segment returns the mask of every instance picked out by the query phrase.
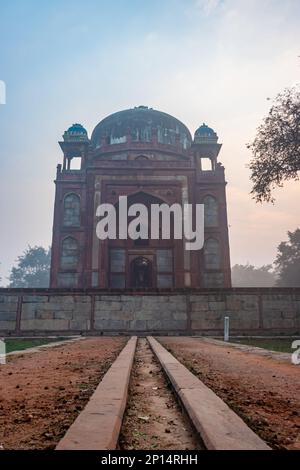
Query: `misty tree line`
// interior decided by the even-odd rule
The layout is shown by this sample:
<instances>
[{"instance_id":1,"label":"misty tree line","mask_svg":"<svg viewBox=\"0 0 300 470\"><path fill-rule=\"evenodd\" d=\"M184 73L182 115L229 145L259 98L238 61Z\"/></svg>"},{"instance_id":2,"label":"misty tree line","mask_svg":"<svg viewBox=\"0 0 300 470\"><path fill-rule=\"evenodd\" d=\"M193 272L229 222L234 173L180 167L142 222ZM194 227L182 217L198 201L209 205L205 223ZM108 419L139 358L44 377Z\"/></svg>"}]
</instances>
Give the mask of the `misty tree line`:
<instances>
[{"instance_id":1,"label":"misty tree line","mask_svg":"<svg viewBox=\"0 0 300 470\"><path fill-rule=\"evenodd\" d=\"M233 287L300 287L300 229L297 229L293 232L288 232L288 241L283 242L278 246L276 259L273 264L256 267L250 264L244 265L235 264L232 268L232 281Z\"/></svg>"},{"instance_id":2,"label":"misty tree line","mask_svg":"<svg viewBox=\"0 0 300 470\"><path fill-rule=\"evenodd\" d=\"M300 85L285 90L276 97L267 116L258 128L254 141L246 146L252 151L252 159L249 165L251 173L250 177L253 184L251 194L256 203L269 202L274 203L273 190L277 187L282 187L284 181L292 179L299 180L300 162ZM249 264L245 265L235 265L232 269L233 286L248 287L269 287L273 286L300 287L300 229L298 228L293 232L288 232L288 240L278 245L277 256L273 265L268 265L257 267ZM48 287L49 283L50 259L50 249L46 249L40 246L29 247L18 257L16 266L12 268L9 278L9 287Z\"/></svg>"}]
</instances>

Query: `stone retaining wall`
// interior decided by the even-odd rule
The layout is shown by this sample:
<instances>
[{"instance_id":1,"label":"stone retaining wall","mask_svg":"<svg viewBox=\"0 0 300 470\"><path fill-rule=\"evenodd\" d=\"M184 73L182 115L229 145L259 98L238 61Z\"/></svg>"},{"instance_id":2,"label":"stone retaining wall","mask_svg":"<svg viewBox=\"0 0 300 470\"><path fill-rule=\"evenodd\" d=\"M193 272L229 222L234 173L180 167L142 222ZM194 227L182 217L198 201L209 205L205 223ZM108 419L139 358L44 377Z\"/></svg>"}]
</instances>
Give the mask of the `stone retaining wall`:
<instances>
[{"instance_id":1,"label":"stone retaining wall","mask_svg":"<svg viewBox=\"0 0 300 470\"><path fill-rule=\"evenodd\" d=\"M220 289L165 291L151 291L143 292L86 290L46 289L0 289L0 334L22 335L58 333L69 334L124 334L128 333L165 334L221 334L223 330L224 317L229 315L231 334L263 335L280 334L300 334L300 288L290 289L286 288L256 289L234 288L236 289Z\"/></svg>"}]
</instances>

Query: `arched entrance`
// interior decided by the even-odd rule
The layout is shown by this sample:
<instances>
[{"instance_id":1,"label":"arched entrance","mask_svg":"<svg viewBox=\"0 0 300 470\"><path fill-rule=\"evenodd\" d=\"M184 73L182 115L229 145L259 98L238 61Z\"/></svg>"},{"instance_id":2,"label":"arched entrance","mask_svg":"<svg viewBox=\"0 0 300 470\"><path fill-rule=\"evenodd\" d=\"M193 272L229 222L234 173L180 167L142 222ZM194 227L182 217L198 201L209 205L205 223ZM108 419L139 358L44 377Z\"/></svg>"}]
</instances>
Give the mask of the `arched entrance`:
<instances>
[{"instance_id":1,"label":"arched entrance","mask_svg":"<svg viewBox=\"0 0 300 470\"><path fill-rule=\"evenodd\" d=\"M133 288L152 288L152 262L148 259L142 256L133 259L130 266L131 270L131 283L130 283Z\"/></svg>"}]
</instances>

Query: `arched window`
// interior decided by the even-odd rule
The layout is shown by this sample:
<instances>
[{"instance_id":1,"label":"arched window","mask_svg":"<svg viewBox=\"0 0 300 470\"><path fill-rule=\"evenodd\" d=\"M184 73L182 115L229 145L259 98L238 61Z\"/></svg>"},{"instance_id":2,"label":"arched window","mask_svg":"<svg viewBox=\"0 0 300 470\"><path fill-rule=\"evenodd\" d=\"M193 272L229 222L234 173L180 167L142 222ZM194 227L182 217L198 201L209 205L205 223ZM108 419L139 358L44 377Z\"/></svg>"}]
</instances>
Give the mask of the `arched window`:
<instances>
[{"instance_id":1,"label":"arched window","mask_svg":"<svg viewBox=\"0 0 300 470\"><path fill-rule=\"evenodd\" d=\"M204 251L205 269L216 269L214 270L220 269L220 248L219 241L215 239L211 238L210 238L205 241L204 247Z\"/></svg>"},{"instance_id":2,"label":"arched window","mask_svg":"<svg viewBox=\"0 0 300 470\"><path fill-rule=\"evenodd\" d=\"M75 238L71 237L68 237L63 240L62 245L61 257L60 262L62 270L63 269L76 269L78 265L79 259L79 247L78 242Z\"/></svg>"},{"instance_id":3,"label":"arched window","mask_svg":"<svg viewBox=\"0 0 300 470\"><path fill-rule=\"evenodd\" d=\"M69 194L65 196L64 201L64 211L63 224L64 226L73 227L79 227L80 225L80 200L79 196L73 193L74 194Z\"/></svg>"},{"instance_id":4,"label":"arched window","mask_svg":"<svg viewBox=\"0 0 300 470\"><path fill-rule=\"evenodd\" d=\"M217 227L218 225L218 204L217 199L210 195L208 195L204 198L203 202L204 206L205 227Z\"/></svg>"}]
</instances>

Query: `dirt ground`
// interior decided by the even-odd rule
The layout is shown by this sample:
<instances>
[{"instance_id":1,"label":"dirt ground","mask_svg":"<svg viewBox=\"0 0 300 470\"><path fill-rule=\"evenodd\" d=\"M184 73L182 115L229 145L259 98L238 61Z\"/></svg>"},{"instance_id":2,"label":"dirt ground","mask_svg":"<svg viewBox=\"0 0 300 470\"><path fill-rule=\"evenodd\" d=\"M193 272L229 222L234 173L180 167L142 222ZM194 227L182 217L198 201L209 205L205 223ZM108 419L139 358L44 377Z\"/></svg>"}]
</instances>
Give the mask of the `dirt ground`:
<instances>
[{"instance_id":1,"label":"dirt ground","mask_svg":"<svg viewBox=\"0 0 300 470\"><path fill-rule=\"evenodd\" d=\"M103 337L86 339L40 351L36 353L9 357L6 365L0 365L0 448L5 450L14 449L53 449L85 405L103 376L125 344L128 339Z\"/></svg>"},{"instance_id":2,"label":"dirt ground","mask_svg":"<svg viewBox=\"0 0 300 470\"><path fill-rule=\"evenodd\" d=\"M228 346L218 345L203 341L199 338L187 338L169 337L167 338L157 338L162 344L219 396L263 439L272 447L276 449L287 449L300 450L300 366L290 364L277 361L273 358L263 357L250 352L242 351Z\"/></svg>"},{"instance_id":3,"label":"dirt ground","mask_svg":"<svg viewBox=\"0 0 300 470\"><path fill-rule=\"evenodd\" d=\"M187 419L183 414L165 378L163 373L152 352L145 338L139 339L131 379L128 405L126 411L121 432L119 444L122 450L192 450L201 449L197 438Z\"/></svg>"}]
</instances>

